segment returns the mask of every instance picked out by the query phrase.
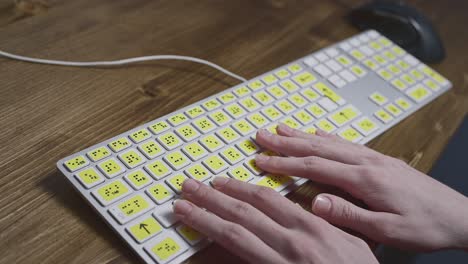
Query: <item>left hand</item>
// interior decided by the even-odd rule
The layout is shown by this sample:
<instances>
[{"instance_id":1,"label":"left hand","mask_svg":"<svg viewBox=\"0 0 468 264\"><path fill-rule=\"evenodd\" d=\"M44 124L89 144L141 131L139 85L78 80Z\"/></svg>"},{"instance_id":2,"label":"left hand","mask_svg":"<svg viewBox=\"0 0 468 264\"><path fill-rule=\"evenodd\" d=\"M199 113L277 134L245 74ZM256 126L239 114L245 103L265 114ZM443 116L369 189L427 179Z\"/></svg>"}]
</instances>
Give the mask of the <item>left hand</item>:
<instances>
[{"instance_id":1,"label":"left hand","mask_svg":"<svg viewBox=\"0 0 468 264\"><path fill-rule=\"evenodd\" d=\"M216 177L213 182L213 188L191 179L185 181L182 190L185 200L177 200L174 205L174 212L181 221L202 233L233 253L251 263L338 263L357 264L378 263L369 247L364 241L337 228L318 217L308 212L270 188L254 185L223 177Z\"/></svg>"}]
</instances>

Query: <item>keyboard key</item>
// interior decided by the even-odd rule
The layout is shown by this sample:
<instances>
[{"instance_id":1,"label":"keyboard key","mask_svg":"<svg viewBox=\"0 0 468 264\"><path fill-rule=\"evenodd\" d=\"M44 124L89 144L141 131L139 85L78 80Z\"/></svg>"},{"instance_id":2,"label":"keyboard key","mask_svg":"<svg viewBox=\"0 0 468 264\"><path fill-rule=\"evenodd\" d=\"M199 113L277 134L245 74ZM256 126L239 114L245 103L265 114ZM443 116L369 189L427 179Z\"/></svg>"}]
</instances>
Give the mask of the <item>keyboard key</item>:
<instances>
[{"instance_id":1,"label":"keyboard key","mask_svg":"<svg viewBox=\"0 0 468 264\"><path fill-rule=\"evenodd\" d=\"M130 185L135 189L138 190L152 183L152 179L142 170L138 169L126 175L125 178Z\"/></svg>"},{"instance_id":2,"label":"keyboard key","mask_svg":"<svg viewBox=\"0 0 468 264\"><path fill-rule=\"evenodd\" d=\"M187 242L191 245L193 246L197 244L205 238L201 233L194 229L189 226L182 224L176 228L177 233Z\"/></svg>"},{"instance_id":3,"label":"keyboard key","mask_svg":"<svg viewBox=\"0 0 468 264\"><path fill-rule=\"evenodd\" d=\"M250 158L244 162L244 166L249 169L249 171L255 175L260 175L263 171L256 165L255 158Z\"/></svg>"},{"instance_id":4,"label":"keyboard key","mask_svg":"<svg viewBox=\"0 0 468 264\"><path fill-rule=\"evenodd\" d=\"M253 179L253 174L243 166L241 165L239 165L233 168L228 171L228 175L233 178L241 181L248 182Z\"/></svg>"},{"instance_id":5,"label":"keyboard key","mask_svg":"<svg viewBox=\"0 0 468 264\"><path fill-rule=\"evenodd\" d=\"M111 155L111 154L110 150L106 147L104 146L102 146L87 152L87 156L94 162L101 160Z\"/></svg>"},{"instance_id":6,"label":"keyboard key","mask_svg":"<svg viewBox=\"0 0 468 264\"><path fill-rule=\"evenodd\" d=\"M170 200L175 196L174 192L163 183L156 183L147 189L146 192L157 204L162 204Z\"/></svg>"},{"instance_id":7,"label":"keyboard key","mask_svg":"<svg viewBox=\"0 0 468 264\"><path fill-rule=\"evenodd\" d=\"M173 115L168 118L168 121L171 125L176 126L181 124L187 121L188 121L188 117L183 113L178 113Z\"/></svg>"},{"instance_id":8,"label":"keyboard key","mask_svg":"<svg viewBox=\"0 0 468 264\"><path fill-rule=\"evenodd\" d=\"M138 146L138 148L148 159L152 159L159 156L165 152L164 148L154 140L150 140Z\"/></svg>"},{"instance_id":9,"label":"keyboard key","mask_svg":"<svg viewBox=\"0 0 468 264\"><path fill-rule=\"evenodd\" d=\"M226 92L228 93L225 93L218 97L218 100L222 102L223 104L227 104L234 101L236 98L236 96L230 92Z\"/></svg>"},{"instance_id":10,"label":"keyboard key","mask_svg":"<svg viewBox=\"0 0 468 264\"><path fill-rule=\"evenodd\" d=\"M315 135L315 134L317 130L318 129L314 126L312 125L309 127L301 129L306 133L312 134Z\"/></svg>"},{"instance_id":11,"label":"keyboard key","mask_svg":"<svg viewBox=\"0 0 468 264\"><path fill-rule=\"evenodd\" d=\"M331 70L323 64L320 64L318 65L313 68L315 72L316 71L319 74L324 77L326 77L332 74L333 73L332 70ZM310 84L309 82L308 84Z\"/></svg>"},{"instance_id":12,"label":"keyboard key","mask_svg":"<svg viewBox=\"0 0 468 264\"><path fill-rule=\"evenodd\" d=\"M190 124L186 124L186 125L181 126L175 130L178 135L185 141L188 142L200 136L199 132L192 126Z\"/></svg>"},{"instance_id":13,"label":"keyboard key","mask_svg":"<svg viewBox=\"0 0 468 264\"><path fill-rule=\"evenodd\" d=\"M283 123L292 128L297 129L301 127L301 124L294 119L295 118L289 117L287 117L281 121Z\"/></svg>"},{"instance_id":14,"label":"keyboard key","mask_svg":"<svg viewBox=\"0 0 468 264\"><path fill-rule=\"evenodd\" d=\"M397 75L401 73L401 72L400 68L395 65L391 64L392 65L387 66L387 70L391 72L395 75Z\"/></svg>"},{"instance_id":15,"label":"keyboard key","mask_svg":"<svg viewBox=\"0 0 468 264\"><path fill-rule=\"evenodd\" d=\"M221 104L218 100L214 99L211 99L207 101L202 104L202 105L205 109L207 111L211 111L221 106Z\"/></svg>"},{"instance_id":16,"label":"keyboard key","mask_svg":"<svg viewBox=\"0 0 468 264\"><path fill-rule=\"evenodd\" d=\"M351 72L347 70L344 70L339 73L339 76L348 82L352 82L356 80L357 80L357 79Z\"/></svg>"},{"instance_id":17,"label":"keyboard key","mask_svg":"<svg viewBox=\"0 0 468 264\"><path fill-rule=\"evenodd\" d=\"M224 144L220 139L213 135L209 135L205 137L203 137L200 141L200 142L208 151L213 152L223 147L224 145Z\"/></svg>"},{"instance_id":18,"label":"keyboard key","mask_svg":"<svg viewBox=\"0 0 468 264\"><path fill-rule=\"evenodd\" d=\"M351 49L350 53L355 59L359 60L363 60L365 57L365 55L360 51L356 49L352 50Z\"/></svg>"},{"instance_id":19,"label":"keyboard key","mask_svg":"<svg viewBox=\"0 0 468 264\"><path fill-rule=\"evenodd\" d=\"M352 126L365 136L367 136L369 135L378 129L379 127L376 123L367 117L363 117L361 118L352 124Z\"/></svg>"},{"instance_id":20,"label":"keyboard key","mask_svg":"<svg viewBox=\"0 0 468 264\"><path fill-rule=\"evenodd\" d=\"M195 161L200 159L207 155L208 153L199 143L195 142L188 144L183 147L182 150L191 160Z\"/></svg>"},{"instance_id":21,"label":"keyboard key","mask_svg":"<svg viewBox=\"0 0 468 264\"><path fill-rule=\"evenodd\" d=\"M389 112L394 116L396 117L402 114L402 110L398 108L398 107L391 103L387 105L386 104L385 109Z\"/></svg>"},{"instance_id":22,"label":"keyboard key","mask_svg":"<svg viewBox=\"0 0 468 264\"><path fill-rule=\"evenodd\" d=\"M282 117L283 115L278 109L273 106L269 106L269 107L264 108L261 112L269 119L272 121L275 121Z\"/></svg>"},{"instance_id":23,"label":"keyboard key","mask_svg":"<svg viewBox=\"0 0 468 264\"><path fill-rule=\"evenodd\" d=\"M178 194L180 194L182 190L182 186L183 182L187 179L187 177L180 173L170 177L167 180L166 178L166 183Z\"/></svg>"},{"instance_id":24,"label":"keyboard key","mask_svg":"<svg viewBox=\"0 0 468 264\"><path fill-rule=\"evenodd\" d=\"M384 50L383 55L389 60L395 60L396 58L394 54L389 50L385 51Z\"/></svg>"},{"instance_id":25,"label":"keyboard key","mask_svg":"<svg viewBox=\"0 0 468 264\"><path fill-rule=\"evenodd\" d=\"M354 107L349 105L345 107L334 113L328 117L330 121L332 121L336 126L340 127L350 121L356 118L356 117L360 115L360 112Z\"/></svg>"},{"instance_id":26,"label":"keyboard key","mask_svg":"<svg viewBox=\"0 0 468 264\"><path fill-rule=\"evenodd\" d=\"M315 91L310 88L306 88L301 91L301 94L311 102L316 100L321 96L315 92Z\"/></svg>"},{"instance_id":27,"label":"keyboard key","mask_svg":"<svg viewBox=\"0 0 468 264\"><path fill-rule=\"evenodd\" d=\"M107 183L103 186L93 191L92 194L99 202L101 205L106 206L131 193L131 188L123 181L119 179L112 182L108 183Z\"/></svg>"},{"instance_id":28,"label":"keyboard key","mask_svg":"<svg viewBox=\"0 0 468 264\"><path fill-rule=\"evenodd\" d=\"M373 92L369 97L373 102L380 106L385 104L389 100L385 96L378 92Z\"/></svg>"},{"instance_id":29,"label":"keyboard key","mask_svg":"<svg viewBox=\"0 0 468 264\"><path fill-rule=\"evenodd\" d=\"M178 170L186 166L190 163L189 159L181 152L179 151L175 151L165 156L164 159L174 170Z\"/></svg>"},{"instance_id":30,"label":"keyboard key","mask_svg":"<svg viewBox=\"0 0 468 264\"><path fill-rule=\"evenodd\" d=\"M127 148L131 146L132 144L128 139L127 137L123 137L109 143L108 145L114 152L118 152Z\"/></svg>"},{"instance_id":31,"label":"keyboard key","mask_svg":"<svg viewBox=\"0 0 468 264\"><path fill-rule=\"evenodd\" d=\"M329 49L325 50L325 52L328 56L333 57L337 56L339 53L337 49L333 48L327 48Z\"/></svg>"},{"instance_id":32,"label":"keyboard key","mask_svg":"<svg viewBox=\"0 0 468 264\"><path fill-rule=\"evenodd\" d=\"M131 149L127 151L122 153L118 156L121 161L130 169L134 168L144 163L146 160L138 151L134 149Z\"/></svg>"},{"instance_id":33,"label":"keyboard key","mask_svg":"<svg viewBox=\"0 0 468 264\"><path fill-rule=\"evenodd\" d=\"M304 110L300 110L293 115L295 119L296 119L303 125L307 125L311 123L314 119L314 117Z\"/></svg>"},{"instance_id":34,"label":"keyboard key","mask_svg":"<svg viewBox=\"0 0 468 264\"><path fill-rule=\"evenodd\" d=\"M440 90L440 86L431 80L429 79L425 79L423 83L433 91L437 91Z\"/></svg>"},{"instance_id":35,"label":"keyboard key","mask_svg":"<svg viewBox=\"0 0 468 264\"><path fill-rule=\"evenodd\" d=\"M265 117L260 113L255 113L250 115L246 118L257 128L260 128L266 125L268 122L267 118Z\"/></svg>"},{"instance_id":36,"label":"keyboard key","mask_svg":"<svg viewBox=\"0 0 468 264\"><path fill-rule=\"evenodd\" d=\"M204 134L205 134L212 131L212 130L216 129L216 126L212 121L205 117L201 117L193 122L193 125L200 131Z\"/></svg>"},{"instance_id":37,"label":"keyboard key","mask_svg":"<svg viewBox=\"0 0 468 264\"><path fill-rule=\"evenodd\" d=\"M327 113L324 109L317 104L313 103L315 104L313 104L306 108L307 111L312 114L315 118L319 118L323 116Z\"/></svg>"},{"instance_id":38,"label":"keyboard key","mask_svg":"<svg viewBox=\"0 0 468 264\"><path fill-rule=\"evenodd\" d=\"M339 136L344 139L349 141L355 143L359 141L363 138L361 134L353 128L352 127L348 127L346 128L345 128L338 133L338 137Z\"/></svg>"},{"instance_id":39,"label":"keyboard key","mask_svg":"<svg viewBox=\"0 0 468 264\"><path fill-rule=\"evenodd\" d=\"M156 138L167 150L171 150L174 149L179 146L182 145L183 141L177 136L172 132L168 132L164 134Z\"/></svg>"},{"instance_id":40,"label":"keyboard key","mask_svg":"<svg viewBox=\"0 0 468 264\"><path fill-rule=\"evenodd\" d=\"M334 85L335 87L340 88L346 85L347 82L341 78L337 75L336 74L331 76L328 79L328 81Z\"/></svg>"},{"instance_id":41,"label":"keyboard key","mask_svg":"<svg viewBox=\"0 0 468 264\"><path fill-rule=\"evenodd\" d=\"M387 60L381 56L379 55L374 55L373 58L377 63L381 65L385 65L387 62Z\"/></svg>"},{"instance_id":42,"label":"keyboard key","mask_svg":"<svg viewBox=\"0 0 468 264\"><path fill-rule=\"evenodd\" d=\"M412 104L407 100L403 98L399 98L395 100L395 102L398 106L404 110L407 110L412 107Z\"/></svg>"},{"instance_id":43,"label":"keyboard key","mask_svg":"<svg viewBox=\"0 0 468 264\"><path fill-rule=\"evenodd\" d=\"M401 79L407 83L408 85L412 85L416 83L416 82L411 76L407 74L403 74L402 76L401 74Z\"/></svg>"},{"instance_id":44,"label":"keyboard key","mask_svg":"<svg viewBox=\"0 0 468 264\"><path fill-rule=\"evenodd\" d=\"M163 121L159 121L149 126L150 131L154 134L157 135L170 129L170 125L167 122Z\"/></svg>"},{"instance_id":45,"label":"keyboard key","mask_svg":"<svg viewBox=\"0 0 468 264\"><path fill-rule=\"evenodd\" d=\"M213 155L204 160L203 163L213 174L218 174L224 170L228 167L226 162L220 157L217 155Z\"/></svg>"},{"instance_id":46,"label":"keyboard key","mask_svg":"<svg viewBox=\"0 0 468 264\"><path fill-rule=\"evenodd\" d=\"M329 87L325 84L321 82L319 82L315 84L314 87L317 91L330 99L336 103L340 105L342 105L346 102L345 101L342 97L337 94Z\"/></svg>"},{"instance_id":47,"label":"keyboard key","mask_svg":"<svg viewBox=\"0 0 468 264\"><path fill-rule=\"evenodd\" d=\"M267 88L267 90L274 98L279 99L284 97L288 95L287 94L283 89L276 85Z\"/></svg>"},{"instance_id":48,"label":"keyboard key","mask_svg":"<svg viewBox=\"0 0 468 264\"><path fill-rule=\"evenodd\" d=\"M239 134L234 130L230 127L226 127L217 131L216 133L224 142L224 143L228 144L240 138Z\"/></svg>"},{"instance_id":49,"label":"keyboard key","mask_svg":"<svg viewBox=\"0 0 468 264\"><path fill-rule=\"evenodd\" d=\"M364 65L366 65L369 69L374 70L375 70L379 67L376 63L376 62L371 59L367 59L363 61Z\"/></svg>"},{"instance_id":50,"label":"keyboard key","mask_svg":"<svg viewBox=\"0 0 468 264\"><path fill-rule=\"evenodd\" d=\"M330 60L324 64L333 71L336 72L342 69L342 67L339 63L334 60Z\"/></svg>"},{"instance_id":51,"label":"keyboard key","mask_svg":"<svg viewBox=\"0 0 468 264\"><path fill-rule=\"evenodd\" d=\"M278 175L268 174L260 179L256 184L256 185L268 187L273 189L278 192L282 190L295 181L289 176Z\"/></svg>"},{"instance_id":52,"label":"keyboard key","mask_svg":"<svg viewBox=\"0 0 468 264\"><path fill-rule=\"evenodd\" d=\"M84 156L80 155L78 156L77 156L64 162L64 164L69 171L72 172L76 171L89 165L89 162Z\"/></svg>"},{"instance_id":53,"label":"keyboard key","mask_svg":"<svg viewBox=\"0 0 468 264\"><path fill-rule=\"evenodd\" d=\"M276 70L275 74L278 78L283 79L284 79L290 76L290 74L288 70L286 69L281 69L277 71Z\"/></svg>"},{"instance_id":54,"label":"keyboard key","mask_svg":"<svg viewBox=\"0 0 468 264\"><path fill-rule=\"evenodd\" d=\"M422 85L418 85L406 91L406 94L416 102L421 102L427 98L433 93Z\"/></svg>"},{"instance_id":55,"label":"keyboard key","mask_svg":"<svg viewBox=\"0 0 468 264\"><path fill-rule=\"evenodd\" d=\"M151 133L145 128L144 128L130 134L130 136L131 140L135 143L139 143L151 137Z\"/></svg>"},{"instance_id":56,"label":"keyboard key","mask_svg":"<svg viewBox=\"0 0 468 264\"><path fill-rule=\"evenodd\" d=\"M179 255L186 251L187 251L188 247L184 244L178 239L177 239L175 235L165 236L159 239L152 242L147 246L145 246L145 251L147 251L157 263L162 264L167 263Z\"/></svg>"},{"instance_id":57,"label":"keyboard key","mask_svg":"<svg viewBox=\"0 0 468 264\"><path fill-rule=\"evenodd\" d=\"M383 109L377 110L374 114L378 119L384 123L387 123L393 120L393 117L387 112Z\"/></svg>"},{"instance_id":58,"label":"keyboard key","mask_svg":"<svg viewBox=\"0 0 468 264\"><path fill-rule=\"evenodd\" d=\"M412 75L415 79L420 80L424 78L424 77L423 73L416 69L414 69L410 71L411 77Z\"/></svg>"},{"instance_id":59,"label":"keyboard key","mask_svg":"<svg viewBox=\"0 0 468 264\"><path fill-rule=\"evenodd\" d=\"M104 177L100 175L96 169L92 168L87 168L75 174L75 176L86 189L89 189L103 182L104 182Z\"/></svg>"},{"instance_id":60,"label":"keyboard key","mask_svg":"<svg viewBox=\"0 0 468 264\"><path fill-rule=\"evenodd\" d=\"M154 203L144 194L137 194L114 206L109 209L109 212L120 224L124 224L150 210L154 207Z\"/></svg>"},{"instance_id":61,"label":"keyboard key","mask_svg":"<svg viewBox=\"0 0 468 264\"><path fill-rule=\"evenodd\" d=\"M165 164L160 160L156 160L156 161L150 163L145 166L145 170L154 178L157 180L161 179L170 174L172 172L171 171L167 165Z\"/></svg>"},{"instance_id":62,"label":"keyboard key","mask_svg":"<svg viewBox=\"0 0 468 264\"><path fill-rule=\"evenodd\" d=\"M405 90L407 87L407 86L401 79L395 78L395 79L391 81L392 85L396 88L401 91Z\"/></svg>"},{"instance_id":63,"label":"keyboard key","mask_svg":"<svg viewBox=\"0 0 468 264\"><path fill-rule=\"evenodd\" d=\"M209 115L210 119L214 122L219 126L222 126L228 123L232 120L227 114L220 110L214 112Z\"/></svg>"},{"instance_id":64,"label":"keyboard key","mask_svg":"<svg viewBox=\"0 0 468 264\"><path fill-rule=\"evenodd\" d=\"M375 53L374 50L371 49L366 45L364 46L359 47L360 51L367 56L370 56L374 54Z\"/></svg>"},{"instance_id":65,"label":"keyboard key","mask_svg":"<svg viewBox=\"0 0 468 264\"><path fill-rule=\"evenodd\" d=\"M187 169L185 171L186 174L190 177L199 181L204 181L210 178L211 177L211 173L203 166L200 164L196 164L192 166L191 166Z\"/></svg>"},{"instance_id":66,"label":"keyboard key","mask_svg":"<svg viewBox=\"0 0 468 264\"><path fill-rule=\"evenodd\" d=\"M251 93L251 92L249 88L245 86L242 86L234 89L234 95L235 93L238 97L242 97L246 95Z\"/></svg>"},{"instance_id":67,"label":"keyboard key","mask_svg":"<svg viewBox=\"0 0 468 264\"><path fill-rule=\"evenodd\" d=\"M97 165L101 172L103 172L108 178L112 178L118 175L119 175L125 171L125 169L123 165L115 159L114 158L110 158L102 162Z\"/></svg>"},{"instance_id":68,"label":"keyboard key","mask_svg":"<svg viewBox=\"0 0 468 264\"><path fill-rule=\"evenodd\" d=\"M247 97L243 99L242 98L239 102L241 106L242 105L247 111L252 112L260 108L261 106L256 100L251 97Z\"/></svg>"},{"instance_id":69,"label":"keyboard key","mask_svg":"<svg viewBox=\"0 0 468 264\"><path fill-rule=\"evenodd\" d=\"M410 68L411 66L409 64L402 60L398 60L396 63L401 69L406 70Z\"/></svg>"},{"instance_id":70,"label":"keyboard key","mask_svg":"<svg viewBox=\"0 0 468 264\"><path fill-rule=\"evenodd\" d=\"M321 119L323 120L318 121L315 125L322 130L328 133L330 133L336 130L336 126L334 126L331 122L326 119Z\"/></svg>"},{"instance_id":71,"label":"keyboard key","mask_svg":"<svg viewBox=\"0 0 468 264\"><path fill-rule=\"evenodd\" d=\"M280 102L275 103L275 106L282 112L286 115L296 110L296 107L293 105L288 101L283 99L284 100L278 101Z\"/></svg>"},{"instance_id":72,"label":"keyboard key","mask_svg":"<svg viewBox=\"0 0 468 264\"><path fill-rule=\"evenodd\" d=\"M244 119L235 122L231 125L237 132L243 136L245 136L255 131L255 128L248 122Z\"/></svg>"},{"instance_id":73,"label":"keyboard key","mask_svg":"<svg viewBox=\"0 0 468 264\"><path fill-rule=\"evenodd\" d=\"M318 104L324 108L325 110L329 112L334 110L338 108L338 105L336 104L328 98L326 97L322 98L318 101Z\"/></svg>"},{"instance_id":74,"label":"keyboard key","mask_svg":"<svg viewBox=\"0 0 468 264\"><path fill-rule=\"evenodd\" d=\"M406 52L404 50L397 46L393 46L391 50L398 56L402 56L406 54Z\"/></svg>"},{"instance_id":75,"label":"keyboard key","mask_svg":"<svg viewBox=\"0 0 468 264\"><path fill-rule=\"evenodd\" d=\"M382 48L382 46L375 41L373 41L369 43L369 46L373 49L377 51L381 50Z\"/></svg>"},{"instance_id":76,"label":"keyboard key","mask_svg":"<svg viewBox=\"0 0 468 264\"><path fill-rule=\"evenodd\" d=\"M297 85L290 80L285 80L280 83L281 87L282 87L287 91L290 93L293 92L297 91L300 88Z\"/></svg>"},{"instance_id":77,"label":"keyboard key","mask_svg":"<svg viewBox=\"0 0 468 264\"><path fill-rule=\"evenodd\" d=\"M255 80L251 82L248 85L251 89L255 91L261 89L265 87L264 83L260 80Z\"/></svg>"},{"instance_id":78,"label":"keyboard key","mask_svg":"<svg viewBox=\"0 0 468 264\"><path fill-rule=\"evenodd\" d=\"M365 76L367 72L364 69L357 65L353 65L352 67L351 65L351 70L356 76L361 77ZM344 78L347 80L349 79Z\"/></svg>"},{"instance_id":79,"label":"keyboard key","mask_svg":"<svg viewBox=\"0 0 468 264\"><path fill-rule=\"evenodd\" d=\"M220 154L230 165L233 165L243 160L244 156L244 155L235 148L231 146L221 151Z\"/></svg>"},{"instance_id":80,"label":"keyboard key","mask_svg":"<svg viewBox=\"0 0 468 264\"><path fill-rule=\"evenodd\" d=\"M387 80L387 81L391 79L393 76L390 72L384 69L382 69L377 72L379 75L380 76L385 80Z\"/></svg>"},{"instance_id":81,"label":"keyboard key","mask_svg":"<svg viewBox=\"0 0 468 264\"><path fill-rule=\"evenodd\" d=\"M302 73L297 75L292 78L296 83L303 87L309 85L317 80L315 76L309 72L304 72Z\"/></svg>"},{"instance_id":82,"label":"keyboard key","mask_svg":"<svg viewBox=\"0 0 468 264\"><path fill-rule=\"evenodd\" d=\"M303 60L304 64L305 64L310 67L313 67L318 64L318 61L312 56L310 56Z\"/></svg>"},{"instance_id":83,"label":"keyboard key","mask_svg":"<svg viewBox=\"0 0 468 264\"><path fill-rule=\"evenodd\" d=\"M318 61L323 62L329 59L327 55L323 52L320 52L316 54L315 57Z\"/></svg>"},{"instance_id":84,"label":"keyboard key","mask_svg":"<svg viewBox=\"0 0 468 264\"><path fill-rule=\"evenodd\" d=\"M382 45L386 47L391 45L391 43L388 39L384 37L380 37L378 40Z\"/></svg>"},{"instance_id":85,"label":"keyboard key","mask_svg":"<svg viewBox=\"0 0 468 264\"><path fill-rule=\"evenodd\" d=\"M205 109L204 111L200 106L194 106L196 107L189 108L185 113L188 117L192 119L197 117L205 113Z\"/></svg>"},{"instance_id":86,"label":"keyboard key","mask_svg":"<svg viewBox=\"0 0 468 264\"><path fill-rule=\"evenodd\" d=\"M265 84L270 85L278 81L278 80L273 74L269 74L265 76L262 79Z\"/></svg>"},{"instance_id":87,"label":"keyboard key","mask_svg":"<svg viewBox=\"0 0 468 264\"><path fill-rule=\"evenodd\" d=\"M259 148L252 140L248 139L246 139L236 144L236 145L243 154L247 156L254 155L252 154L258 153L259 149Z\"/></svg>"},{"instance_id":88,"label":"keyboard key","mask_svg":"<svg viewBox=\"0 0 468 264\"><path fill-rule=\"evenodd\" d=\"M253 95L255 99L257 99L261 104L266 105L274 101L273 97L266 93L267 92L262 91Z\"/></svg>"},{"instance_id":89,"label":"keyboard key","mask_svg":"<svg viewBox=\"0 0 468 264\"><path fill-rule=\"evenodd\" d=\"M309 103L308 102L304 97L297 93L292 95L288 98L296 107L302 107Z\"/></svg>"},{"instance_id":90,"label":"keyboard key","mask_svg":"<svg viewBox=\"0 0 468 264\"><path fill-rule=\"evenodd\" d=\"M243 109L243 108L236 103L235 103L226 107L225 110L233 119L237 119L243 116L248 113Z\"/></svg>"},{"instance_id":91,"label":"keyboard key","mask_svg":"<svg viewBox=\"0 0 468 264\"><path fill-rule=\"evenodd\" d=\"M340 55L336 58L339 63L345 67L351 66L352 62L347 56L343 55Z\"/></svg>"},{"instance_id":92,"label":"keyboard key","mask_svg":"<svg viewBox=\"0 0 468 264\"><path fill-rule=\"evenodd\" d=\"M303 70L303 69L299 64L295 63L296 64L292 64L287 67L289 71L293 73L297 73Z\"/></svg>"},{"instance_id":93,"label":"keyboard key","mask_svg":"<svg viewBox=\"0 0 468 264\"><path fill-rule=\"evenodd\" d=\"M418 67L422 72L433 79L441 85L446 85L448 84L448 80L436 72L432 70L432 69L425 65L422 65Z\"/></svg>"},{"instance_id":94,"label":"keyboard key","mask_svg":"<svg viewBox=\"0 0 468 264\"><path fill-rule=\"evenodd\" d=\"M154 218L150 216L151 217L148 217L143 220L139 221L127 228L127 232L139 243L141 243L158 234L163 230L160 224Z\"/></svg>"}]
</instances>

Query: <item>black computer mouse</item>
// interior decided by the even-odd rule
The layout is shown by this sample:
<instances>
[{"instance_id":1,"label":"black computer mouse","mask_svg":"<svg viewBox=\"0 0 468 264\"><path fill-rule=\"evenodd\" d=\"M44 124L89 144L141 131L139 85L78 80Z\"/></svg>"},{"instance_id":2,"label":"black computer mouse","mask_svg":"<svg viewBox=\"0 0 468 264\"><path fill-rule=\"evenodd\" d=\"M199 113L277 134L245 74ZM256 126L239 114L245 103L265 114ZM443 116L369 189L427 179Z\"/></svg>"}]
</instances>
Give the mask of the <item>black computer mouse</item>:
<instances>
[{"instance_id":1,"label":"black computer mouse","mask_svg":"<svg viewBox=\"0 0 468 264\"><path fill-rule=\"evenodd\" d=\"M389 2L375 1L361 6L352 10L349 16L350 22L362 30L371 29L375 29L387 37L424 62L429 63L434 63L441 62L445 56L445 51L441 40L439 36L430 21L416 9L400 2Z\"/></svg>"}]
</instances>

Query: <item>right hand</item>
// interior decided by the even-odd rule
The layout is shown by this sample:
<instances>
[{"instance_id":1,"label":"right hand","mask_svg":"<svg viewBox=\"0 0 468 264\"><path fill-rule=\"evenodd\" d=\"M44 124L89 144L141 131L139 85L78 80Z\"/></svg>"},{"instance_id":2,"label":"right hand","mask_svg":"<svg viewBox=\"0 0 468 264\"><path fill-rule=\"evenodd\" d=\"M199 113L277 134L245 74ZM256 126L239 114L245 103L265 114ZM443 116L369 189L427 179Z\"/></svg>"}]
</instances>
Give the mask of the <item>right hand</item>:
<instances>
[{"instance_id":1,"label":"right hand","mask_svg":"<svg viewBox=\"0 0 468 264\"><path fill-rule=\"evenodd\" d=\"M312 135L293 129L281 124L277 129L278 135L272 134L265 130L260 130L257 134L257 142L264 147L289 157L259 155L256 159L257 166L268 172L298 176L340 188L367 204L367 210L337 196L329 194L320 194L313 200L312 212L335 225L352 229L375 241L401 248L426 251L448 248L459 248L468 249L468 199L464 196L426 175L414 169L401 160L384 155L361 145L350 143L339 138L322 132Z\"/></svg>"}]
</instances>

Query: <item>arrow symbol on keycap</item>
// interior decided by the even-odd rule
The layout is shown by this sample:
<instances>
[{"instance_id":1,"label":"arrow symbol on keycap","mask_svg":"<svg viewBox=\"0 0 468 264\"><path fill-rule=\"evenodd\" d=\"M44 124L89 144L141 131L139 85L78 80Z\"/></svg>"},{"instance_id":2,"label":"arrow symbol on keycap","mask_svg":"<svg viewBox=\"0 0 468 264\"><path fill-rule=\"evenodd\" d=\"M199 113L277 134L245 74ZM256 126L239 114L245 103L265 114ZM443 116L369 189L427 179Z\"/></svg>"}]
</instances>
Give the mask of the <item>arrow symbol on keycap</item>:
<instances>
[{"instance_id":1,"label":"arrow symbol on keycap","mask_svg":"<svg viewBox=\"0 0 468 264\"><path fill-rule=\"evenodd\" d=\"M147 228L148 225L144 223L141 223L139 227L140 229L144 229L149 235L150 233L150 232Z\"/></svg>"}]
</instances>

